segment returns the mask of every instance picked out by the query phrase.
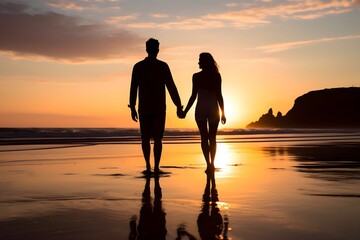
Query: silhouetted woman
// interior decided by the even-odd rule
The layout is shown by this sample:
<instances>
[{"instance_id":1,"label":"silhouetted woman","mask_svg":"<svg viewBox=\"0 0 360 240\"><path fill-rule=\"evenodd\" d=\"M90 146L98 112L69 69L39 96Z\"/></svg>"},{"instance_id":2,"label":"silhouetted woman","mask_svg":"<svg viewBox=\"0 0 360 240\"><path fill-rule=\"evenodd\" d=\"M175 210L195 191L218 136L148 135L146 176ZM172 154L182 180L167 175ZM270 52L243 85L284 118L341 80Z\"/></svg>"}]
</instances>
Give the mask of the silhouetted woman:
<instances>
[{"instance_id":1,"label":"silhouetted woman","mask_svg":"<svg viewBox=\"0 0 360 240\"><path fill-rule=\"evenodd\" d=\"M226 124L226 119L224 111L224 105L221 87L221 76L218 69L218 65L210 53L201 53L199 57L199 68L203 70L194 74L192 79L193 85L192 90L192 94L184 111L184 118L192 106L196 98L198 99L195 111L195 118L201 137L201 145L203 154L207 164L206 172L208 173L214 171L214 163L216 151L216 136L219 122L221 117L222 124ZM220 118L219 106L221 111L221 116Z\"/></svg>"}]
</instances>

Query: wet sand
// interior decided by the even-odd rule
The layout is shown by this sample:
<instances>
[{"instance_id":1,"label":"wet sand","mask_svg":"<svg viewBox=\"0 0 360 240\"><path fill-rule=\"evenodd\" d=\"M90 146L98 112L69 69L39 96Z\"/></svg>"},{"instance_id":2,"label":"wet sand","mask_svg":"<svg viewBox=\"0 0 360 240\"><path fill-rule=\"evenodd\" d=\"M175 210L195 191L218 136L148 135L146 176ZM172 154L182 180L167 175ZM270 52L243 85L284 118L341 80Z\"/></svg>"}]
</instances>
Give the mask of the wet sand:
<instances>
[{"instance_id":1,"label":"wet sand","mask_svg":"<svg viewBox=\"0 0 360 240\"><path fill-rule=\"evenodd\" d=\"M135 141L130 143L105 141L101 142L66 142L47 144L43 142L32 145L0 145L0 239L142 239L148 235L156 239L187 239L191 236L197 239L218 236L227 239L358 239L360 232L358 225L360 212L360 136L352 135L299 136L295 134L290 136L259 136L255 137L219 136L215 178L209 180L204 172L205 166L198 139L167 139L163 147L162 169L170 173L157 178L146 178L140 173L144 168L140 145Z\"/></svg>"}]
</instances>

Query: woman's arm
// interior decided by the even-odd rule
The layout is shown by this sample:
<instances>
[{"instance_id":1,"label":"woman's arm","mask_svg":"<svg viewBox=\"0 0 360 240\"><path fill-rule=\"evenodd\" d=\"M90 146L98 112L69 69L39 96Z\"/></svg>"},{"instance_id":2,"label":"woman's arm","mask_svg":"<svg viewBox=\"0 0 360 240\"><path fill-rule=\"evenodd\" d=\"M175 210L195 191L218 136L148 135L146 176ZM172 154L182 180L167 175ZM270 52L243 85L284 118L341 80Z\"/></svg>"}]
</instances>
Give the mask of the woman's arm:
<instances>
[{"instance_id":1,"label":"woman's arm","mask_svg":"<svg viewBox=\"0 0 360 240\"><path fill-rule=\"evenodd\" d=\"M190 97L186 107L184 111L185 116L186 115L188 111L189 111L193 104L196 99L198 91L198 88L196 82L195 75L194 73L192 80L192 93Z\"/></svg>"},{"instance_id":2,"label":"woman's arm","mask_svg":"<svg viewBox=\"0 0 360 240\"><path fill-rule=\"evenodd\" d=\"M225 124L226 122L226 118L224 108L224 103L222 93L221 87L222 79L221 81L221 76L219 73L219 81L217 89L217 100L221 110L221 120L222 124Z\"/></svg>"}]
</instances>

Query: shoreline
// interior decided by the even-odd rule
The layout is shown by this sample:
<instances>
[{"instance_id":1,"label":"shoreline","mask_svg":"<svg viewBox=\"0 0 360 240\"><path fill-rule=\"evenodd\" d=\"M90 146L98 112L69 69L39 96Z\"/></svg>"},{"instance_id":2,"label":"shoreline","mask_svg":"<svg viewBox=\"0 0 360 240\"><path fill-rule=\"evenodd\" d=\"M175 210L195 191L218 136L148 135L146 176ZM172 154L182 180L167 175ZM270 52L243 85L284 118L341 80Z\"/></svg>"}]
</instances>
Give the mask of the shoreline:
<instances>
[{"instance_id":1,"label":"shoreline","mask_svg":"<svg viewBox=\"0 0 360 240\"><path fill-rule=\"evenodd\" d=\"M336 134L332 133L325 133L321 134L315 133L288 134L290 133L276 134L252 135L229 135L217 134L217 142L236 143L265 142L283 142L306 141L317 141L326 140L330 141L343 140L360 140L360 131L358 132L353 132L345 134L341 133ZM86 145L109 144L137 144L142 142L140 136L122 137L57 137L38 137L16 138L17 137L9 138L0 138L0 146L25 145L52 145L65 144ZM192 144L200 142L200 138L197 133L193 135L185 136L164 136L163 141L164 144Z\"/></svg>"}]
</instances>

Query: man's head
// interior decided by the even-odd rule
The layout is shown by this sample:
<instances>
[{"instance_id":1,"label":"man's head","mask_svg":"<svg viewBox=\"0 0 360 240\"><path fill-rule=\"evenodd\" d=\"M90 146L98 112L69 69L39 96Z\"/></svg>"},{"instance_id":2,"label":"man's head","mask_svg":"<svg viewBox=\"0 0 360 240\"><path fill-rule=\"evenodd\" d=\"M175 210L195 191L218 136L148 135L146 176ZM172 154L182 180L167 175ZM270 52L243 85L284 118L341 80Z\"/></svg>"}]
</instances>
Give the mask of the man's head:
<instances>
[{"instance_id":1,"label":"man's head","mask_svg":"<svg viewBox=\"0 0 360 240\"><path fill-rule=\"evenodd\" d=\"M157 39L151 38L146 42L146 50L149 55L154 55L156 56L158 54L159 50L159 41Z\"/></svg>"}]
</instances>

